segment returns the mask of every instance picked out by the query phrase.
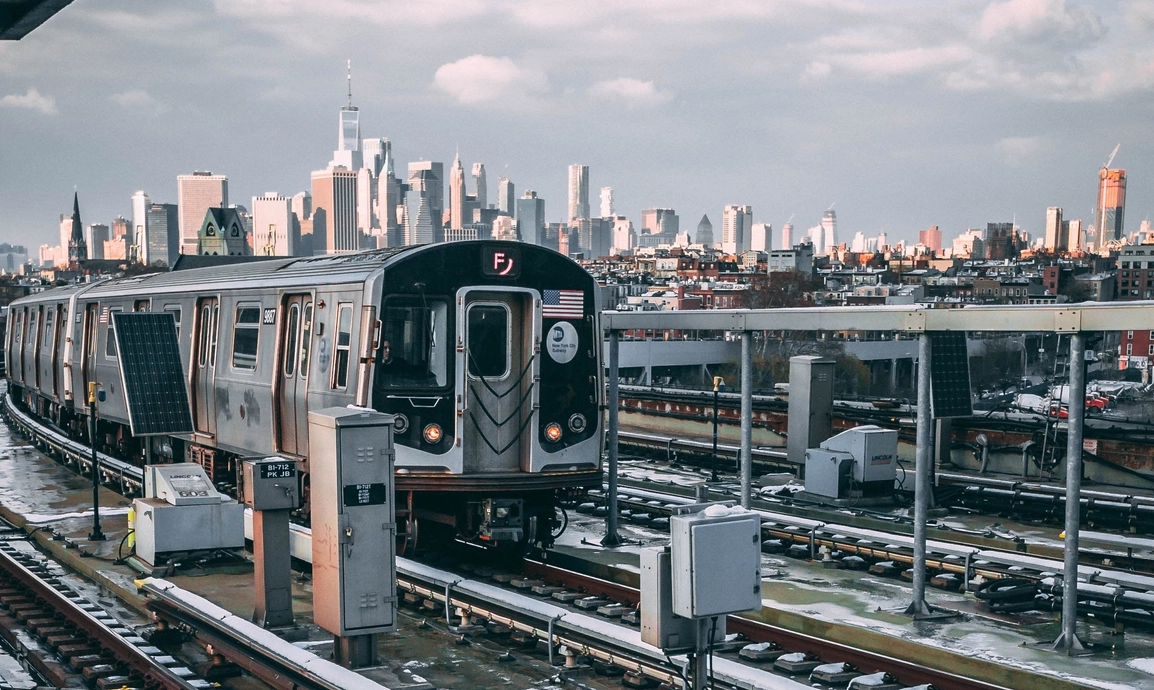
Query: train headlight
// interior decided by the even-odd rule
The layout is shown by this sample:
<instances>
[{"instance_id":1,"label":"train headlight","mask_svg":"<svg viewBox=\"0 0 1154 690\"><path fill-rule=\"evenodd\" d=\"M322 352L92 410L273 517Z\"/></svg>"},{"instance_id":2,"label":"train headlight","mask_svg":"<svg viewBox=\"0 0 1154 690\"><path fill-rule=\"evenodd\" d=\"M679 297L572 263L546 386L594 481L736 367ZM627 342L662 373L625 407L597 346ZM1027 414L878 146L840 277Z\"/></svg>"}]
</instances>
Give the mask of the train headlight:
<instances>
[{"instance_id":1,"label":"train headlight","mask_svg":"<svg viewBox=\"0 0 1154 690\"><path fill-rule=\"evenodd\" d=\"M562 434L562 430L559 424L554 422L548 424L545 429L545 436L548 441L554 443L560 441Z\"/></svg>"},{"instance_id":2,"label":"train headlight","mask_svg":"<svg viewBox=\"0 0 1154 690\"><path fill-rule=\"evenodd\" d=\"M410 423L406 415L402 414L396 414L394 418L394 431L398 434L403 434L408 430Z\"/></svg>"},{"instance_id":3,"label":"train headlight","mask_svg":"<svg viewBox=\"0 0 1154 690\"><path fill-rule=\"evenodd\" d=\"M442 428L437 424L433 423L426 426L423 431L423 436L425 441L430 444L436 444L442 439L443 435Z\"/></svg>"},{"instance_id":4,"label":"train headlight","mask_svg":"<svg viewBox=\"0 0 1154 690\"><path fill-rule=\"evenodd\" d=\"M568 425L571 431L575 433L582 433L586 428L587 424L585 416L579 413L575 413L568 419Z\"/></svg>"}]
</instances>

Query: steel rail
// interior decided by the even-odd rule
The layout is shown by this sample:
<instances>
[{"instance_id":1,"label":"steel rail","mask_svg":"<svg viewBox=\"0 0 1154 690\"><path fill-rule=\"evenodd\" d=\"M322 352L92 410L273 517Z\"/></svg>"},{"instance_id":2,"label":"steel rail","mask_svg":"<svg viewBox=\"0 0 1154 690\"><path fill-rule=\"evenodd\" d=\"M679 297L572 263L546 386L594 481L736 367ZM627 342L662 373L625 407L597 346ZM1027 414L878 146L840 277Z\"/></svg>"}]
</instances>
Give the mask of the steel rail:
<instances>
[{"instance_id":1,"label":"steel rail","mask_svg":"<svg viewBox=\"0 0 1154 690\"><path fill-rule=\"evenodd\" d=\"M256 625L239 617L203 598L182 589L163 579L151 578L144 581L142 588L148 596L147 605L157 616L186 630L202 645L211 645L212 650L271 686L288 690L381 690L383 686L365 677L299 648Z\"/></svg>"},{"instance_id":2,"label":"steel rail","mask_svg":"<svg viewBox=\"0 0 1154 690\"><path fill-rule=\"evenodd\" d=\"M117 661L124 664L141 677L147 686L173 690L197 690L196 686L177 676L169 669L114 631L106 627L103 623L6 553L0 550L0 567L61 617L111 653Z\"/></svg>"},{"instance_id":3,"label":"steel rail","mask_svg":"<svg viewBox=\"0 0 1154 690\"><path fill-rule=\"evenodd\" d=\"M739 615L729 615L726 619L726 633L742 633L753 642L776 642L787 650L813 652L823 660L848 662L867 672L883 669L900 678L903 687L930 684L943 689L966 690L989 690L1006 687L944 671L930 669L922 665L786 629ZM526 572L545 580L560 583L611 598L620 602L638 606L640 599L640 590L634 587L593 577L537 561L526 560Z\"/></svg>"}]
</instances>

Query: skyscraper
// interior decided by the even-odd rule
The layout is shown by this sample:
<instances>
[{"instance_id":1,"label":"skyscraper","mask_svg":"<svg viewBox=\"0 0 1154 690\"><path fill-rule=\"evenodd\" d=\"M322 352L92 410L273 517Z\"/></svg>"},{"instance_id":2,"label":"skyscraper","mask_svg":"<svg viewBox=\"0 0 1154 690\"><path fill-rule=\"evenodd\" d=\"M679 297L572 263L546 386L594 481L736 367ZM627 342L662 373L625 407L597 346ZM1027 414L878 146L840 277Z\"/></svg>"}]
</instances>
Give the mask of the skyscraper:
<instances>
[{"instance_id":1,"label":"skyscraper","mask_svg":"<svg viewBox=\"0 0 1154 690\"><path fill-rule=\"evenodd\" d=\"M1075 220L1063 221L1066 231L1066 245L1067 251L1076 252L1082 251L1084 239L1083 236L1083 222L1080 218Z\"/></svg>"},{"instance_id":2,"label":"skyscraper","mask_svg":"<svg viewBox=\"0 0 1154 690\"><path fill-rule=\"evenodd\" d=\"M189 175L181 175L177 177L178 187L179 229L181 241L180 246L180 253L196 254L197 236L205 217L206 210L211 207L226 207L228 203L228 180L226 176L197 171ZM136 243L136 237L129 236L129 244Z\"/></svg>"},{"instance_id":3,"label":"skyscraper","mask_svg":"<svg viewBox=\"0 0 1154 690\"><path fill-rule=\"evenodd\" d=\"M751 205L728 205L723 209L722 250L727 253L736 254L746 251L750 248L752 213Z\"/></svg>"},{"instance_id":4,"label":"skyscraper","mask_svg":"<svg viewBox=\"0 0 1154 690\"><path fill-rule=\"evenodd\" d=\"M374 178L379 177L383 174L393 172L393 164L391 152L391 141L387 138L369 138L361 142L363 152L364 166L370 170Z\"/></svg>"},{"instance_id":5,"label":"skyscraper","mask_svg":"<svg viewBox=\"0 0 1154 690\"><path fill-rule=\"evenodd\" d=\"M792 249L792 239L793 225L789 221L782 225L782 241L781 248L784 250L788 250Z\"/></svg>"},{"instance_id":6,"label":"skyscraper","mask_svg":"<svg viewBox=\"0 0 1154 690\"><path fill-rule=\"evenodd\" d=\"M132 231L129 240L129 245L133 248L135 258L142 260L145 253L143 248L147 241L148 232L147 223L147 215L148 209L151 204L151 200L143 190L139 190L131 197L132 217Z\"/></svg>"},{"instance_id":7,"label":"skyscraper","mask_svg":"<svg viewBox=\"0 0 1154 690\"><path fill-rule=\"evenodd\" d=\"M109 238L109 226L102 224L90 224L85 229L85 241L88 251L87 259L103 259L103 248L104 244Z\"/></svg>"},{"instance_id":8,"label":"skyscraper","mask_svg":"<svg viewBox=\"0 0 1154 690\"><path fill-rule=\"evenodd\" d=\"M1095 227L1097 228L1097 238L1095 249L1099 251L1108 241L1122 239L1124 231L1124 213L1126 189L1126 173L1124 169L1112 169L1102 168L1099 174L1098 198L1096 209Z\"/></svg>"},{"instance_id":9,"label":"skyscraper","mask_svg":"<svg viewBox=\"0 0 1154 690\"><path fill-rule=\"evenodd\" d=\"M929 251L935 255L941 252L942 246L941 247L942 235L938 226L935 225L926 230L919 231L919 243L926 247Z\"/></svg>"},{"instance_id":10,"label":"skyscraper","mask_svg":"<svg viewBox=\"0 0 1154 690\"><path fill-rule=\"evenodd\" d=\"M600 217L605 218L612 218L615 214L614 199L612 187L602 187L600 191Z\"/></svg>"},{"instance_id":11,"label":"skyscraper","mask_svg":"<svg viewBox=\"0 0 1154 690\"><path fill-rule=\"evenodd\" d=\"M487 179L484 165L479 162L472 165L472 174L475 192L474 195L478 209L484 209L488 208L487 199Z\"/></svg>"},{"instance_id":12,"label":"skyscraper","mask_svg":"<svg viewBox=\"0 0 1154 690\"><path fill-rule=\"evenodd\" d=\"M313 250L315 254L331 254L358 250L360 246L360 232L357 227L357 173L342 167L312 172L313 232Z\"/></svg>"},{"instance_id":13,"label":"skyscraper","mask_svg":"<svg viewBox=\"0 0 1154 690\"><path fill-rule=\"evenodd\" d=\"M613 219L613 231L612 252L615 254L630 254L637 247L638 239L632 223L625 216L615 216Z\"/></svg>"},{"instance_id":14,"label":"skyscraper","mask_svg":"<svg viewBox=\"0 0 1154 690\"><path fill-rule=\"evenodd\" d=\"M444 179L442 162L419 161L408 163L408 190L405 203L408 217L405 232L405 245L411 245L438 242L443 240L444 195L443 191Z\"/></svg>"},{"instance_id":15,"label":"skyscraper","mask_svg":"<svg viewBox=\"0 0 1154 690\"><path fill-rule=\"evenodd\" d=\"M714 244L713 231L713 227L706 213L703 216L697 226L696 233L696 242L708 248L712 248Z\"/></svg>"},{"instance_id":16,"label":"skyscraper","mask_svg":"<svg viewBox=\"0 0 1154 690\"><path fill-rule=\"evenodd\" d=\"M521 240L543 246L545 245L545 228L544 199L539 198L534 190L526 190L523 197L517 200L516 206L517 231Z\"/></svg>"},{"instance_id":17,"label":"skyscraper","mask_svg":"<svg viewBox=\"0 0 1154 690\"><path fill-rule=\"evenodd\" d=\"M142 262L151 265L163 264L169 266L173 265L178 257L180 244L178 207L176 204L150 203L146 212L145 233L139 256Z\"/></svg>"},{"instance_id":18,"label":"skyscraper","mask_svg":"<svg viewBox=\"0 0 1154 690\"><path fill-rule=\"evenodd\" d=\"M501 214L511 216L515 215L515 188L514 183L508 178L503 176L499 178L498 191L498 210Z\"/></svg>"},{"instance_id":19,"label":"skyscraper","mask_svg":"<svg viewBox=\"0 0 1154 690\"><path fill-rule=\"evenodd\" d=\"M466 187L463 167L458 153L453 162L450 173L449 182L449 228L453 230L461 230L465 222L472 222L472 217L464 218L466 194Z\"/></svg>"},{"instance_id":20,"label":"skyscraper","mask_svg":"<svg viewBox=\"0 0 1154 690\"><path fill-rule=\"evenodd\" d=\"M363 168L363 154L361 145L358 108L352 104L351 85L351 59L348 63L347 79L348 83L348 103L340 109L339 119L338 142L330 167L342 166L353 172Z\"/></svg>"},{"instance_id":21,"label":"skyscraper","mask_svg":"<svg viewBox=\"0 0 1154 690\"><path fill-rule=\"evenodd\" d=\"M292 207L292 200L274 192L269 192L261 196L252 198L253 218L253 254L261 256L293 256L297 254L299 241L299 228L295 222Z\"/></svg>"},{"instance_id":22,"label":"skyscraper","mask_svg":"<svg viewBox=\"0 0 1154 690\"><path fill-rule=\"evenodd\" d=\"M829 253L838 246L838 241L836 215L831 205L823 215L821 223L822 228L825 253Z\"/></svg>"},{"instance_id":23,"label":"skyscraper","mask_svg":"<svg viewBox=\"0 0 1154 690\"><path fill-rule=\"evenodd\" d=\"M751 226L751 237L749 245L749 249L760 252L766 252L772 250L772 225L768 223L758 223Z\"/></svg>"},{"instance_id":24,"label":"skyscraper","mask_svg":"<svg viewBox=\"0 0 1154 690\"><path fill-rule=\"evenodd\" d=\"M590 219L589 196L589 169L587 165L574 164L569 166L568 219Z\"/></svg>"},{"instance_id":25,"label":"skyscraper","mask_svg":"<svg viewBox=\"0 0 1154 690\"><path fill-rule=\"evenodd\" d=\"M1046 213L1045 226L1043 240L1043 247L1048 251L1055 252L1064 251L1066 248L1066 242L1067 238L1063 232L1062 208L1058 207L1048 207Z\"/></svg>"}]
</instances>

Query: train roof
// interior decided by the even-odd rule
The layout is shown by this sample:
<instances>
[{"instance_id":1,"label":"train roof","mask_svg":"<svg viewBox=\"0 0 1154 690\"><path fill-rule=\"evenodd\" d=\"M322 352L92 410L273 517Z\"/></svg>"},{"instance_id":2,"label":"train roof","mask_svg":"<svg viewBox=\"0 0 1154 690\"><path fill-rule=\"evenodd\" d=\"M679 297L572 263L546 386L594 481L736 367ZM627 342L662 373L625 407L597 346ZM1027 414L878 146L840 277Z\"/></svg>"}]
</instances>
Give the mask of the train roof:
<instances>
[{"instance_id":1,"label":"train roof","mask_svg":"<svg viewBox=\"0 0 1154 690\"><path fill-rule=\"evenodd\" d=\"M139 295L143 292L151 294L170 294L202 289L207 283L220 290L257 285L298 286L363 282L372 274L390 263L465 244L502 244L494 239L463 242L426 244L330 255L276 259L204 267L101 280L96 282L75 284L49 290L22 298L20 303L55 302L68 299L73 293L82 292L86 297L102 298ZM525 249L537 249L536 245L514 242L507 242ZM544 250L559 259L570 260L555 252Z\"/></svg>"}]
</instances>

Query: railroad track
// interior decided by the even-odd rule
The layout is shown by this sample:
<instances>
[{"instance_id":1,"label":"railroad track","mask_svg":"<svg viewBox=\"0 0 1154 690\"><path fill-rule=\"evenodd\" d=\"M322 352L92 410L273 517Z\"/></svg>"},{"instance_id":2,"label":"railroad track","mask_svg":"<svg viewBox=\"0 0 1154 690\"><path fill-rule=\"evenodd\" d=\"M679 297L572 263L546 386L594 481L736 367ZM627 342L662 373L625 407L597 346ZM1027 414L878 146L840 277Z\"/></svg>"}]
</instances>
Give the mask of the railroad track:
<instances>
[{"instance_id":1,"label":"railroad track","mask_svg":"<svg viewBox=\"0 0 1154 690\"><path fill-rule=\"evenodd\" d=\"M126 688L144 690L206 690L212 686L183 663L156 647L62 580L63 569L33 548L29 542L8 539L0 542L0 635L38 674L55 687L80 687L86 685L102 690Z\"/></svg>"},{"instance_id":2,"label":"railroad track","mask_svg":"<svg viewBox=\"0 0 1154 690\"><path fill-rule=\"evenodd\" d=\"M903 577L913 563L912 536L788 515L773 510L773 505L755 502L753 508L762 514L763 551L802 559L827 561L829 566L870 571L881 576ZM943 537L927 540L927 568L931 585L948 591L969 591L981 582L996 579L1032 580L1047 595L1061 590L1053 587L1055 574L1062 571L1062 558L1021 553L1022 543L1007 537L1005 547L948 541L952 532L946 531ZM1090 563L1080 565L1079 611L1111 625L1123 623L1154 630L1154 601L1146 594L1154 589L1154 577L1149 574L1154 565L1147 559L1128 558L1142 566L1143 572L1132 572ZM653 488L638 488L625 482L619 487L618 504L621 520L662 530L668 527L666 518L674 506L692 503L694 499ZM1038 611L1053 611L1056 600L1044 597L1038 600ZM1082 556L1104 556L1083 550ZM591 497L603 500L605 496L594 493ZM578 509L588 513L588 503Z\"/></svg>"},{"instance_id":3,"label":"railroad track","mask_svg":"<svg viewBox=\"0 0 1154 690\"><path fill-rule=\"evenodd\" d=\"M604 608L621 616L636 608L636 589L541 565L527 565L526 575L541 578L549 600L517 592L511 577L506 582L508 588L405 559L398 559L398 591L416 598L427 612L440 609L446 622L466 616L507 627L511 633L521 633L523 642L544 640L549 652L567 650L570 658L595 660L634 675L638 683L654 682L678 685L681 675L676 658L669 660L661 651L641 642L639 632L625 623L585 612ZM721 655L715 660L714 675L720 685L737 688L800 688L794 677L808 684L812 672L832 674L841 684L864 671L890 680L877 687L901 688L930 683L941 689L986 690L1002 687L1082 687L1069 682L990 665L985 681L977 671L963 676L950 671L949 661L936 668L895 658L884 651L855 648L752 620L730 617L730 632L741 631L752 645L766 645L749 653L778 673L758 666L758 660L741 661ZM207 628L207 621L193 613L206 610L204 604L158 605L154 608L162 619L203 639L218 654L238 664L253 652L246 640L256 635L236 636L234 631ZM295 524L290 545L295 558L311 561L311 533ZM292 665L291 655L283 655L287 665L280 668L264 660L258 666L271 669L270 675L286 674ZM42 433L27 419L20 426L35 436ZM282 686L316 687L294 678ZM127 475L122 468L113 466L113 479ZM1008 684L995 680L1009 676L1021 681ZM84 450L68 449L82 459Z\"/></svg>"}]
</instances>

